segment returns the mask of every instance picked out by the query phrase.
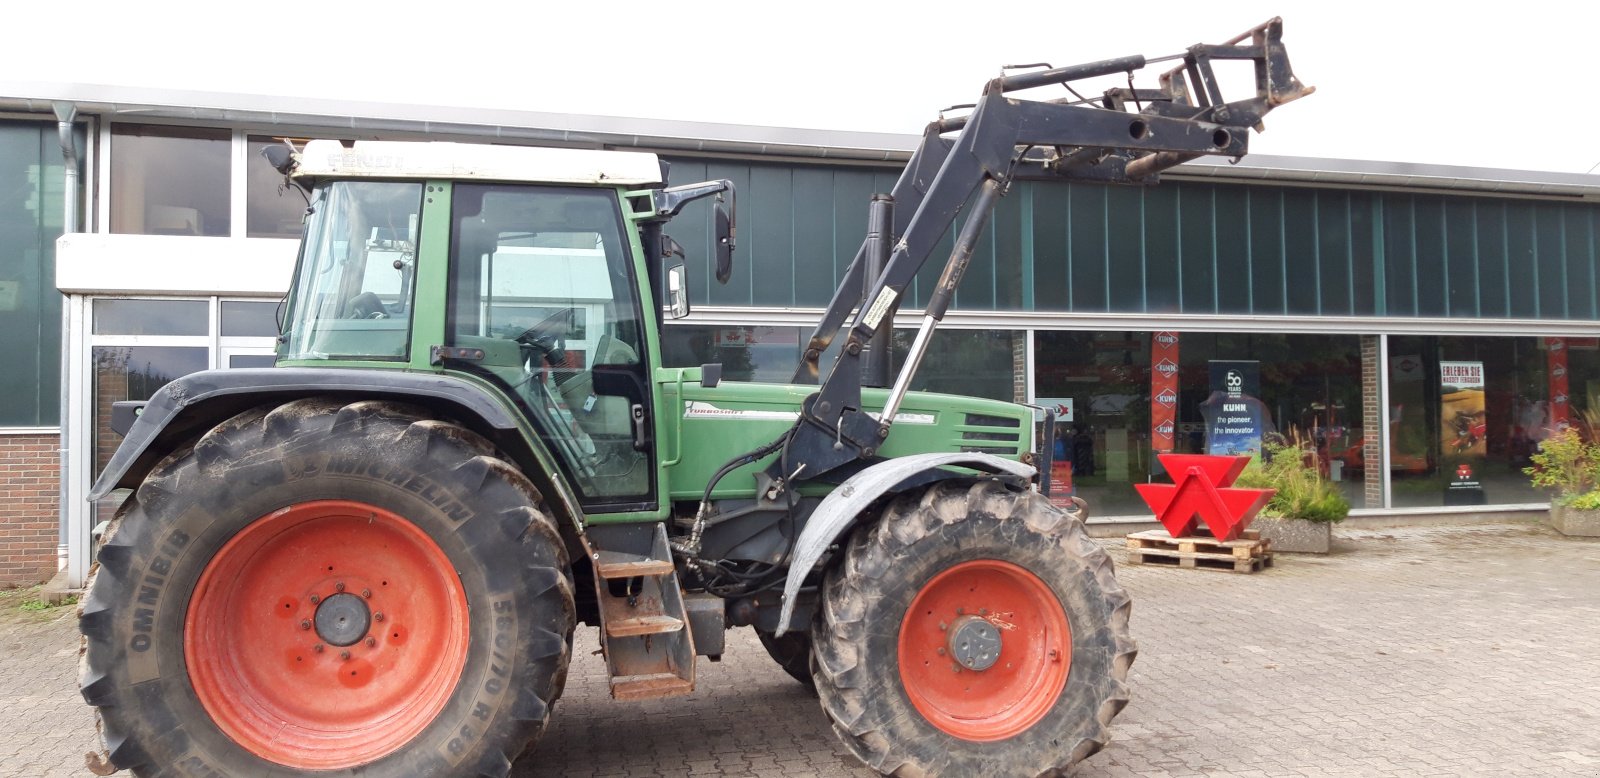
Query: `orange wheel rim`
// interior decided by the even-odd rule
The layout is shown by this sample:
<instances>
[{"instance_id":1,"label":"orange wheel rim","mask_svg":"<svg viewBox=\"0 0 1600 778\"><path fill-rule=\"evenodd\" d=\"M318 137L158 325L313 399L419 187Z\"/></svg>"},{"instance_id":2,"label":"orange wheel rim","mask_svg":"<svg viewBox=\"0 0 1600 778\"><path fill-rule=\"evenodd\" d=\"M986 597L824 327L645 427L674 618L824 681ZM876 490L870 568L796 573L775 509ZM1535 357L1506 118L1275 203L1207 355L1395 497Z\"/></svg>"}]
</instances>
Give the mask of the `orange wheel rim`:
<instances>
[{"instance_id":1,"label":"orange wheel rim","mask_svg":"<svg viewBox=\"0 0 1600 778\"><path fill-rule=\"evenodd\" d=\"M390 754L418 735L444 709L462 674L469 642L467 601L452 564L428 534L394 513L361 502L330 500L296 504L255 520L224 545L202 572L185 619L184 651L189 677L202 706L222 731L242 747L264 759L295 769L339 769L365 764Z\"/></svg>"},{"instance_id":2,"label":"orange wheel rim","mask_svg":"<svg viewBox=\"0 0 1600 778\"><path fill-rule=\"evenodd\" d=\"M1021 734L1045 716L1062 693L1071 665L1071 632L1060 598L1042 580L1021 566L998 560L972 560L946 569L927 582L915 596L902 622L897 648L901 681L913 706L926 720L945 733L968 741L997 741Z\"/></svg>"}]
</instances>

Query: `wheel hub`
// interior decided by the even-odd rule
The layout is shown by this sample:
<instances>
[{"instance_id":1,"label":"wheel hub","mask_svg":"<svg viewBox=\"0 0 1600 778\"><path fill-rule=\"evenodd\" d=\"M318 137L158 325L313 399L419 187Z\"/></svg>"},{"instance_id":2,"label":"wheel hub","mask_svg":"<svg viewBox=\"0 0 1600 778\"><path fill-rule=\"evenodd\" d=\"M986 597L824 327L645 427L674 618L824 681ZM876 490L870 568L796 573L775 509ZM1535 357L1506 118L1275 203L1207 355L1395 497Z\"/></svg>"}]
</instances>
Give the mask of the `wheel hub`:
<instances>
[{"instance_id":1,"label":"wheel hub","mask_svg":"<svg viewBox=\"0 0 1600 778\"><path fill-rule=\"evenodd\" d=\"M367 635L371 624L371 611L360 597L349 593L337 593L323 600L316 611L314 622L317 634L325 642L331 645L341 647L353 645Z\"/></svg>"},{"instance_id":2,"label":"wheel hub","mask_svg":"<svg viewBox=\"0 0 1600 778\"><path fill-rule=\"evenodd\" d=\"M968 615L959 617L950 629L947 649L958 664L967 670L978 671L987 670L999 661L1002 644L1000 632L994 625L981 617Z\"/></svg>"}]
</instances>

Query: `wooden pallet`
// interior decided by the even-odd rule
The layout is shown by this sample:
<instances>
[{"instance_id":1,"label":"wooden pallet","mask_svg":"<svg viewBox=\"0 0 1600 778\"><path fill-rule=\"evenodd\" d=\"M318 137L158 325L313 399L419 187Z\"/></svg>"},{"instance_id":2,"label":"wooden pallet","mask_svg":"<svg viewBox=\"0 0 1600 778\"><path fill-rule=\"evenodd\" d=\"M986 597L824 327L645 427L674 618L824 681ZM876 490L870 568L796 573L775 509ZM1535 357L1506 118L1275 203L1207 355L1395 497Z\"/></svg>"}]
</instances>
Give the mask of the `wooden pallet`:
<instances>
[{"instance_id":1,"label":"wooden pallet","mask_svg":"<svg viewBox=\"0 0 1600 778\"><path fill-rule=\"evenodd\" d=\"M1272 566L1273 560L1269 540L1261 538L1258 531L1247 529L1239 540L1221 541L1207 533L1173 538L1165 530L1153 530L1126 535L1128 559L1131 564L1152 564L1188 568L1211 569L1245 573L1253 573Z\"/></svg>"}]
</instances>

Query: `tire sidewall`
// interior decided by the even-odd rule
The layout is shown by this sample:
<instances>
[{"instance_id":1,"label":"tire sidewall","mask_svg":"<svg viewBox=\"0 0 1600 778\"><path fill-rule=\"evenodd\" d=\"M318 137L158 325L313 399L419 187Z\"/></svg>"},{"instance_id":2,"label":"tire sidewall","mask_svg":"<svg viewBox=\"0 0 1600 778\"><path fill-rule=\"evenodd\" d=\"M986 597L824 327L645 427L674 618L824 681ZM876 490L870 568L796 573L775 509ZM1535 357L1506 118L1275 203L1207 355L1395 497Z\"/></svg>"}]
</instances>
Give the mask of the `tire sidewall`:
<instances>
[{"instance_id":1,"label":"tire sidewall","mask_svg":"<svg viewBox=\"0 0 1600 778\"><path fill-rule=\"evenodd\" d=\"M154 761L183 774L237 774L287 770L240 747L214 724L194 692L185 663L184 624L196 583L220 548L246 526L286 506L316 500L350 500L390 511L421 529L449 559L467 597L469 644L462 673L442 712L418 736L395 752L362 766L318 773L393 776L454 773L484 756L485 747L505 741L518 693L550 631L562 636L572 628L570 589L563 612L551 613L549 589L567 589L560 543L519 542L500 515L480 509L512 500L508 483L465 484L445 462L470 460L476 453L453 441L403 441L408 419L383 419L353 435L329 436L303 434L225 467L202 467L192 460L175 462L176 489L135 504L123 529L132 545L125 581L97 581L116 603L112 634L122 639L112 649L123 655L112 671L126 674L116 685L135 697L138 720L117 723L142 732L143 748ZM108 718L119 717L119 705L106 710Z\"/></svg>"}]
</instances>

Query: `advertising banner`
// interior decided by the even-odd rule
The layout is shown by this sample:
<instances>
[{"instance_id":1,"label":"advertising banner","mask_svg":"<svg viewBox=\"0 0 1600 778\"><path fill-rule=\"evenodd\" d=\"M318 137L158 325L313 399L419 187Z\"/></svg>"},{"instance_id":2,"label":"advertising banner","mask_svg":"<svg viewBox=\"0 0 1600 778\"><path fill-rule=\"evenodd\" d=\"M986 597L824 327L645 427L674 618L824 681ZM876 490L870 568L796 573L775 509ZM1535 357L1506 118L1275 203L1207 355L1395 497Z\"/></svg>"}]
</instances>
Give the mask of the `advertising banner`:
<instances>
[{"instance_id":1,"label":"advertising banner","mask_svg":"<svg viewBox=\"0 0 1600 778\"><path fill-rule=\"evenodd\" d=\"M1206 422L1206 452L1215 455L1259 455L1263 433L1270 427L1270 417L1259 397L1259 362L1211 360L1209 364L1210 374L1210 395L1200 408Z\"/></svg>"},{"instance_id":2,"label":"advertising banner","mask_svg":"<svg viewBox=\"0 0 1600 778\"><path fill-rule=\"evenodd\" d=\"M1458 459L1465 457L1482 457L1486 455L1486 432L1487 428L1484 373L1482 361L1440 361L1442 450Z\"/></svg>"},{"instance_id":3,"label":"advertising banner","mask_svg":"<svg viewBox=\"0 0 1600 778\"><path fill-rule=\"evenodd\" d=\"M1155 332L1152 336L1151 350L1150 435L1152 449L1159 453L1169 453L1175 450L1178 389L1180 335L1176 332Z\"/></svg>"},{"instance_id":4,"label":"advertising banner","mask_svg":"<svg viewBox=\"0 0 1600 778\"><path fill-rule=\"evenodd\" d=\"M1571 426L1569 411L1570 405L1568 370L1568 340L1557 337L1545 338L1547 357L1550 424L1554 430L1565 430Z\"/></svg>"}]
</instances>

